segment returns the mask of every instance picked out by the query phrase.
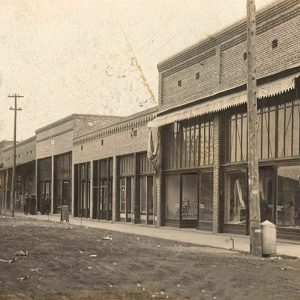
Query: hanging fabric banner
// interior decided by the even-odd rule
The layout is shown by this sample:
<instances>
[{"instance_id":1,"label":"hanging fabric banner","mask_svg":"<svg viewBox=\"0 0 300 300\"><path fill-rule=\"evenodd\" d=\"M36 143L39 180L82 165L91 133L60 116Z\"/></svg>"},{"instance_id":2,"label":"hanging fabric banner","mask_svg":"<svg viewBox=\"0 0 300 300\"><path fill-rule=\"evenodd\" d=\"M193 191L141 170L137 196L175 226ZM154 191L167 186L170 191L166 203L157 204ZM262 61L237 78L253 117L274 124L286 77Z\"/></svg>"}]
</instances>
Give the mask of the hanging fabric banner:
<instances>
[{"instance_id":1,"label":"hanging fabric banner","mask_svg":"<svg viewBox=\"0 0 300 300\"><path fill-rule=\"evenodd\" d=\"M148 143L147 152L147 156L150 161L151 162L156 173L158 173L160 168L160 128L158 127L151 127L150 129L149 127Z\"/></svg>"}]
</instances>

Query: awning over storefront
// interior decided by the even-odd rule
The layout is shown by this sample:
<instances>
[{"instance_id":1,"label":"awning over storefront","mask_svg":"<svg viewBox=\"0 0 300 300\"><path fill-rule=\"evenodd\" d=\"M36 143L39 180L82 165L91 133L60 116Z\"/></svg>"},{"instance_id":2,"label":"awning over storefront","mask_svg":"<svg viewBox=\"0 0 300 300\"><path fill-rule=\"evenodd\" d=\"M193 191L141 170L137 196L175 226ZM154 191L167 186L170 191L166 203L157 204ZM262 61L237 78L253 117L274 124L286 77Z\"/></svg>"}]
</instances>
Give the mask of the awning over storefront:
<instances>
[{"instance_id":1,"label":"awning over storefront","mask_svg":"<svg viewBox=\"0 0 300 300\"><path fill-rule=\"evenodd\" d=\"M174 122L188 119L196 117L210 113L224 110L228 108L240 105L247 102L247 90L244 91L217 98L216 99L195 105L173 112L160 116L153 120L148 123L148 127L160 127ZM294 74L293 76L286 77L282 79L258 86L257 91L257 97L261 98L273 96L289 90L295 88L295 78L299 76Z\"/></svg>"}]
</instances>

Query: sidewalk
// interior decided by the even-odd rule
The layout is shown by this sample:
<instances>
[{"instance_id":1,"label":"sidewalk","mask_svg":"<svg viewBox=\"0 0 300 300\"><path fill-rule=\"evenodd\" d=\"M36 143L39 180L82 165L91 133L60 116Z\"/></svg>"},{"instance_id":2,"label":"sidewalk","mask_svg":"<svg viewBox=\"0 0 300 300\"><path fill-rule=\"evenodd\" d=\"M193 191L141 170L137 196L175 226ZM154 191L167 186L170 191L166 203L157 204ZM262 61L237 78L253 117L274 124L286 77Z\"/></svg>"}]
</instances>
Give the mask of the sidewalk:
<instances>
[{"instance_id":1,"label":"sidewalk","mask_svg":"<svg viewBox=\"0 0 300 300\"><path fill-rule=\"evenodd\" d=\"M115 223L103 221L70 217L70 224L94 228L102 229L110 231L115 231L145 236L190 243L205 246L227 249L232 249L232 242L230 238L234 239L234 250L246 252L250 252L249 237L231 234L215 234L203 231L198 231L194 229L184 229L165 227L155 227L150 225L146 225L126 223ZM298 242L279 240L277 243L277 254L282 255L295 256L300 258L300 243ZM48 215L24 215L21 213L15 213L16 216L48 221ZM60 222L60 215L49 215L49 221L54 222Z\"/></svg>"}]
</instances>

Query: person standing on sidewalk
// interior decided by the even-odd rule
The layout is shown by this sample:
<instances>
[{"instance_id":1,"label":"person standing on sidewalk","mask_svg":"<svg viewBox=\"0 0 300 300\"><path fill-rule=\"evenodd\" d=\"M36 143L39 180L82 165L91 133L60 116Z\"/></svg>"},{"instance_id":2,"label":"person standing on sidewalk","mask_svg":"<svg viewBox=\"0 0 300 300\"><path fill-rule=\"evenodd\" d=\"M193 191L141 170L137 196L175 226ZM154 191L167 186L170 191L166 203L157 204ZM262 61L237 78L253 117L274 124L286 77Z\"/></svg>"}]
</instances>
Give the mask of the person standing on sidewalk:
<instances>
[{"instance_id":1,"label":"person standing on sidewalk","mask_svg":"<svg viewBox=\"0 0 300 300\"><path fill-rule=\"evenodd\" d=\"M50 214L51 206L51 197L50 199L49 194L47 194L45 200L45 212L48 216Z\"/></svg>"},{"instance_id":2,"label":"person standing on sidewalk","mask_svg":"<svg viewBox=\"0 0 300 300\"><path fill-rule=\"evenodd\" d=\"M23 210L25 215L29 214L28 213L29 205L29 198L28 193L25 193L25 195L23 201Z\"/></svg>"}]
</instances>

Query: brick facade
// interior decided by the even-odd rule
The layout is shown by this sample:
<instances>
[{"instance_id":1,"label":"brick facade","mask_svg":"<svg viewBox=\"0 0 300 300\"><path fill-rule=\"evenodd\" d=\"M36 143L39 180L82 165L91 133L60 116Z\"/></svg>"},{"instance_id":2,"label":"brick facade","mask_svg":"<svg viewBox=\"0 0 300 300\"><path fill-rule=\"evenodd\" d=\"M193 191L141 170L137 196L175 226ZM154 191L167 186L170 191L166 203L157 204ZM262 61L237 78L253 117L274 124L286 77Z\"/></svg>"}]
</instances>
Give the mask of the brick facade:
<instances>
[{"instance_id":1,"label":"brick facade","mask_svg":"<svg viewBox=\"0 0 300 300\"><path fill-rule=\"evenodd\" d=\"M147 123L154 118L157 109L154 108L132 116L128 117L117 123L95 132L79 136L74 139L73 154L73 160L74 164L80 163L88 161L101 159L114 156L118 156L138 152L143 152L147 150L148 136L148 132Z\"/></svg>"},{"instance_id":2,"label":"brick facade","mask_svg":"<svg viewBox=\"0 0 300 300\"><path fill-rule=\"evenodd\" d=\"M36 145L35 136L18 143L17 142L16 158L16 162L17 166L20 165L30 162L35 160L36 154ZM12 168L13 164L13 148L14 147L10 146L4 149L3 150L3 169Z\"/></svg>"},{"instance_id":3,"label":"brick facade","mask_svg":"<svg viewBox=\"0 0 300 300\"><path fill-rule=\"evenodd\" d=\"M160 84L159 111L167 109L173 106L207 97L207 96L242 85L246 83L246 73L247 63L244 56L246 52L246 22L243 20L218 33L183 52L170 58L158 65L160 76ZM295 42L300 34L300 6L299 1L291 0L287 1L278 1L265 9L257 13L257 75L259 79L279 72L287 69L299 64L300 58L300 44ZM276 48L272 49L272 41L277 39L278 43ZM199 79L196 79L196 73L199 73ZM181 81L181 86L178 86L178 81Z\"/></svg>"}]
</instances>

